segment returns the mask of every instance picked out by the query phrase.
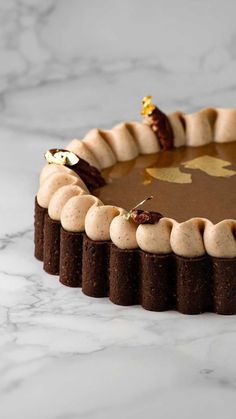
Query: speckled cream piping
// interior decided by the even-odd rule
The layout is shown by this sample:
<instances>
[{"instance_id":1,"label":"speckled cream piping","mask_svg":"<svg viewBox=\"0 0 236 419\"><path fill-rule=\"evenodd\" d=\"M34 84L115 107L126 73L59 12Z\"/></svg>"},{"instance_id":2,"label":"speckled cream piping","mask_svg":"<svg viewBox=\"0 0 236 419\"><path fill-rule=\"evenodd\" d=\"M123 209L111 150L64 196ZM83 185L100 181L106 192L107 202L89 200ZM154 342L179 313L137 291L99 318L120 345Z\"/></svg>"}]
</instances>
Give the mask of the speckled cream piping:
<instances>
[{"instance_id":1,"label":"speckled cream piping","mask_svg":"<svg viewBox=\"0 0 236 419\"><path fill-rule=\"evenodd\" d=\"M74 139L68 146L67 149L79 154L91 164L101 169L114 165L118 161L127 161L135 158L139 154L149 154L158 152L160 148L155 135L151 128L146 123L138 122L125 122L115 126L110 130L104 130L94 129L88 132L82 141ZM179 147L184 145L191 146L199 146L213 142L228 142L235 141L236 125L236 109L227 109L207 108L191 114L186 114L179 112L171 113L168 117L174 133L174 146Z\"/></svg>"},{"instance_id":2,"label":"speckled cream piping","mask_svg":"<svg viewBox=\"0 0 236 419\"><path fill-rule=\"evenodd\" d=\"M138 225L131 221L126 221L123 216L126 211L115 206L105 205L96 197L90 194L85 184L74 171L64 166L51 164L44 167L40 176L40 185L37 197L39 205L48 209L49 216L54 220L60 221L65 230L75 232L85 231L89 238L93 240L111 240L118 247L124 249L140 248L145 251L158 254L166 254L172 252L183 257L198 257L207 253L212 256L231 258L236 257L236 220L224 220L215 225L208 220L199 218L193 218L182 223L176 221L169 218L163 218L155 225ZM82 141L76 139L71 142L67 148L80 156L99 169L103 169L113 165L118 161L127 161L133 159L140 154L149 154L159 152L159 146L155 135L152 130L147 124L138 122L120 123L109 131L95 129L90 131ZM208 108L195 113L186 115L180 112L176 112L168 116L174 132L174 146L179 147L184 145L191 146L198 146L214 142L230 142L236 140L236 109L220 109Z\"/></svg>"},{"instance_id":3,"label":"speckled cream piping","mask_svg":"<svg viewBox=\"0 0 236 419\"><path fill-rule=\"evenodd\" d=\"M112 221L117 215L121 215L125 213L123 209L118 207L107 205L101 205L99 206L92 206L88 211L85 218L85 230L90 239L95 240L93 241L109 240L111 239L110 232L110 226Z\"/></svg>"}]
</instances>

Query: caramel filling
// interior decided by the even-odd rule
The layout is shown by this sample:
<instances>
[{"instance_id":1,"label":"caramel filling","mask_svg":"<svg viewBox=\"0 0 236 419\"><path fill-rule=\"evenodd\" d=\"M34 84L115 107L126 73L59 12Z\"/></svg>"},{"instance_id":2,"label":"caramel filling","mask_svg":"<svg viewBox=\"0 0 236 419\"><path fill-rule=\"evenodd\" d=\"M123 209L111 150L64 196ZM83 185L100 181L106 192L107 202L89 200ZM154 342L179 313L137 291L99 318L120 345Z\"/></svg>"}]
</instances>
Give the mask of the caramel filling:
<instances>
[{"instance_id":1,"label":"caramel filling","mask_svg":"<svg viewBox=\"0 0 236 419\"><path fill-rule=\"evenodd\" d=\"M218 144L214 143L199 147L183 147L145 156L140 156L131 161L119 163L103 171L103 175L107 183L104 187L96 189L95 195L105 203L129 209L146 197L153 195L153 199L145 204L143 209L157 211L180 222L185 221L193 217L201 217L206 218L216 223L224 219L236 219L236 142L232 143Z\"/></svg>"}]
</instances>

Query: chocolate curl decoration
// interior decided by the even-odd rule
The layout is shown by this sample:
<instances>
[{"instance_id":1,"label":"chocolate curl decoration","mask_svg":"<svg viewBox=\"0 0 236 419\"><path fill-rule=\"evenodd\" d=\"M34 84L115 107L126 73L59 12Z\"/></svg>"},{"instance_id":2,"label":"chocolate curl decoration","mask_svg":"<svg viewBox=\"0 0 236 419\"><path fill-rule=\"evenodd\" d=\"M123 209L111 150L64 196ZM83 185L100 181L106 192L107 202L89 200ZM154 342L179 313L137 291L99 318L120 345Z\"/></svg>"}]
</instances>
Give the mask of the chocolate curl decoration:
<instances>
[{"instance_id":1,"label":"chocolate curl decoration","mask_svg":"<svg viewBox=\"0 0 236 419\"><path fill-rule=\"evenodd\" d=\"M167 150L172 149L174 145L174 137L172 128L168 118L158 107L151 103L152 96L145 96L142 101L143 106L141 111L141 115L143 115L150 126L156 135L162 149Z\"/></svg>"},{"instance_id":2,"label":"chocolate curl decoration","mask_svg":"<svg viewBox=\"0 0 236 419\"><path fill-rule=\"evenodd\" d=\"M153 196L150 196L142 201L133 208L126 214L122 216L127 220L131 219L137 224L154 224L158 223L161 218L163 218L163 215L158 212L152 211L146 211L137 209L147 201L153 199Z\"/></svg>"},{"instance_id":3,"label":"chocolate curl decoration","mask_svg":"<svg viewBox=\"0 0 236 419\"><path fill-rule=\"evenodd\" d=\"M78 156L74 153L70 151L62 149L50 149L44 154L45 158L49 164L53 163L56 164L63 165L73 170L77 174L78 174L83 181L89 189L95 189L104 186L106 183L99 170L93 166L83 159Z\"/></svg>"}]
</instances>

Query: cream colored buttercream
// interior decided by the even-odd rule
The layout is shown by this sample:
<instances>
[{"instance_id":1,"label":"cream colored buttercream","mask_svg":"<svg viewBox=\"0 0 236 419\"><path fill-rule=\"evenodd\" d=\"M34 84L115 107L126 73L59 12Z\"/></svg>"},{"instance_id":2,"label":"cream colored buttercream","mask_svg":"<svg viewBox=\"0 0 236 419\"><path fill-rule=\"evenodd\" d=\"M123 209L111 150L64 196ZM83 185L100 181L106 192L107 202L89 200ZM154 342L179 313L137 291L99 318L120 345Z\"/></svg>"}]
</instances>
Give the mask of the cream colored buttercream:
<instances>
[{"instance_id":1,"label":"cream colored buttercream","mask_svg":"<svg viewBox=\"0 0 236 419\"><path fill-rule=\"evenodd\" d=\"M110 240L110 225L114 217L125 212L122 208L117 207L108 205L103 205L99 206L93 206L89 209L85 219L85 229L86 233L90 239L97 241L104 240Z\"/></svg>"},{"instance_id":2,"label":"cream colored buttercream","mask_svg":"<svg viewBox=\"0 0 236 419\"><path fill-rule=\"evenodd\" d=\"M217 117L215 123L214 132L215 130L214 137L215 142L220 143L231 142L236 140L236 109L217 109Z\"/></svg>"},{"instance_id":3,"label":"cream colored buttercream","mask_svg":"<svg viewBox=\"0 0 236 419\"><path fill-rule=\"evenodd\" d=\"M131 249L138 248L138 245L136 237L136 231L138 226L132 220L126 221L122 215L119 215L114 218L113 219L110 225L110 236L113 243L118 247L122 249Z\"/></svg>"},{"instance_id":4,"label":"cream colored buttercream","mask_svg":"<svg viewBox=\"0 0 236 419\"><path fill-rule=\"evenodd\" d=\"M149 125L139 122L134 121L132 122L126 124L126 125L133 138L134 138L138 148L139 154L143 154L144 155L157 153L160 149L160 147L155 134Z\"/></svg>"},{"instance_id":5,"label":"cream colored buttercream","mask_svg":"<svg viewBox=\"0 0 236 419\"><path fill-rule=\"evenodd\" d=\"M181 256L190 257L198 257L203 255L206 253L202 235L202 230L204 227L204 220L197 218L191 219L185 222L181 223L174 222L172 228L170 238L170 244L174 253Z\"/></svg>"},{"instance_id":6,"label":"cream colored buttercream","mask_svg":"<svg viewBox=\"0 0 236 419\"><path fill-rule=\"evenodd\" d=\"M203 110L192 114L185 115L183 116L185 121L186 127L186 146L201 146L209 143L213 141L213 134L209 120Z\"/></svg>"},{"instance_id":7,"label":"cream colored buttercream","mask_svg":"<svg viewBox=\"0 0 236 419\"><path fill-rule=\"evenodd\" d=\"M106 139L113 151L118 161L126 161L134 159L138 156L138 148L136 144L135 140L128 129L125 123L121 123L117 125L110 131L103 131L103 135Z\"/></svg>"},{"instance_id":8,"label":"cream colored buttercream","mask_svg":"<svg viewBox=\"0 0 236 419\"><path fill-rule=\"evenodd\" d=\"M147 252L159 254L167 254L173 252L170 243L170 236L173 223L173 220L167 218L163 218L156 224L144 224L138 226L136 236L139 247L143 250Z\"/></svg>"},{"instance_id":9,"label":"cream colored buttercream","mask_svg":"<svg viewBox=\"0 0 236 419\"><path fill-rule=\"evenodd\" d=\"M79 196L75 196L69 199L66 203L62 209L61 214L61 223L63 228L68 231L73 232L80 232L84 231L85 225L85 218L87 213L89 209L92 205L100 205L103 203L99 199L92 195L81 195Z\"/></svg>"},{"instance_id":10,"label":"cream colored buttercream","mask_svg":"<svg viewBox=\"0 0 236 419\"><path fill-rule=\"evenodd\" d=\"M180 112L177 112L173 113L168 116L170 124L171 124L173 132L174 138L174 146L176 147L180 147L185 145L186 143L186 137L183 123L183 114Z\"/></svg>"},{"instance_id":11,"label":"cream colored buttercream","mask_svg":"<svg viewBox=\"0 0 236 419\"><path fill-rule=\"evenodd\" d=\"M78 175L73 171L69 168L63 165L53 164L47 164L42 168L39 180L39 184L41 185L44 181L46 179L52 174L55 173L61 173L66 174L64 173L71 175L75 177L78 177Z\"/></svg>"},{"instance_id":12,"label":"cream colored buttercream","mask_svg":"<svg viewBox=\"0 0 236 419\"><path fill-rule=\"evenodd\" d=\"M112 149L103 137L102 135L103 133L102 131L97 129L93 129L88 132L85 137L83 141L89 149L91 149L96 158L99 162L101 169L105 169L106 168L114 165L117 161L116 157Z\"/></svg>"},{"instance_id":13,"label":"cream colored buttercream","mask_svg":"<svg viewBox=\"0 0 236 419\"><path fill-rule=\"evenodd\" d=\"M204 234L204 240L206 251L209 255L223 258L236 257L236 220L224 220L215 225L208 221L206 223Z\"/></svg>"},{"instance_id":14,"label":"cream colored buttercream","mask_svg":"<svg viewBox=\"0 0 236 419\"><path fill-rule=\"evenodd\" d=\"M77 174L77 173L68 167L64 166L65 165L52 164L48 164L46 165L45 165L41 172L39 184L42 185L42 184L51 174L56 173L60 173L67 174L73 176L77 179L77 184L86 191L89 192L85 184L82 180Z\"/></svg>"},{"instance_id":15,"label":"cream colored buttercream","mask_svg":"<svg viewBox=\"0 0 236 419\"><path fill-rule=\"evenodd\" d=\"M141 249L148 252L157 254L173 252L181 256L188 257L198 257L207 253L211 256L220 257L227 257L229 258L236 257L236 242L235 238L236 230L236 220L224 220L215 225L208 220L200 218L194 218L180 224L174 220L166 218L162 218L157 224L151 225L139 225L136 235L138 244Z\"/></svg>"},{"instance_id":16,"label":"cream colored buttercream","mask_svg":"<svg viewBox=\"0 0 236 419\"><path fill-rule=\"evenodd\" d=\"M73 152L79 156L81 158L85 160L90 164L100 170L102 168L99 162L96 158L94 154L87 146L83 141L77 139L73 139L66 148L68 150Z\"/></svg>"},{"instance_id":17,"label":"cream colored buttercream","mask_svg":"<svg viewBox=\"0 0 236 419\"><path fill-rule=\"evenodd\" d=\"M51 199L54 193L60 188L66 185L79 185L80 183L77 177L70 174L64 173L60 173L54 172L56 173L52 173L47 179L46 178L40 187L37 196L37 200L40 206L44 208L48 208Z\"/></svg>"},{"instance_id":18,"label":"cream colored buttercream","mask_svg":"<svg viewBox=\"0 0 236 419\"><path fill-rule=\"evenodd\" d=\"M48 212L49 215L51 219L56 220L60 220L61 213L64 206L68 200L74 196L82 195L84 194L88 194L88 192L85 192L80 186L74 185L65 185L58 189L53 195L49 203Z\"/></svg>"},{"instance_id":19,"label":"cream colored buttercream","mask_svg":"<svg viewBox=\"0 0 236 419\"><path fill-rule=\"evenodd\" d=\"M160 147L156 136L149 125L146 119L142 123L134 121L121 123L117 125L110 130L100 130L96 129L89 131L82 142L86 147L83 146L79 140L74 140L69 144L68 149L75 152L83 158L87 160L96 167L103 169L115 164L115 161L127 161L133 159L139 154L150 154L159 151ZM207 108L191 114L185 114L181 112L176 112L168 115L169 120L173 130L174 138L174 146L179 147L184 145L191 146L200 146L214 141L219 142L228 142L236 140L236 109L227 109Z\"/></svg>"}]
</instances>

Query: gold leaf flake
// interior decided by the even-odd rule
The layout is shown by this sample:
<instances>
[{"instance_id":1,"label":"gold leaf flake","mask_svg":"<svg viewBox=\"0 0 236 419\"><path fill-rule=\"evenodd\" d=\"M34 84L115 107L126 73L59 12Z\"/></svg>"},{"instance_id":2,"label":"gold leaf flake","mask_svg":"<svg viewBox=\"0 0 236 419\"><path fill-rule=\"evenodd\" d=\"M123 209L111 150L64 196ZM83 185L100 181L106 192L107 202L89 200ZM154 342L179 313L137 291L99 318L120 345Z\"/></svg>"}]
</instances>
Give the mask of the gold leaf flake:
<instances>
[{"instance_id":1,"label":"gold leaf flake","mask_svg":"<svg viewBox=\"0 0 236 419\"><path fill-rule=\"evenodd\" d=\"M207 155L206 155L199 157L187 162L181 164L186 168L189 169L198 169L206 173L211 176L220 177L228 177L232 176L236 174L236 170L225 169L225 167L231 165L232 163Z\"/></svg>"},{"instance_id":2,"label":"gold leaf flake","mask_svg":"<svg viewBox=\"0 0 236 419\"><path fill-rule=\"evenodd\" d=\"M147 185L151 184L152 180L152 178L150 177L146 178L145 178L142 183L144 184L142 185Z\"/></svg>"},{"instance_id":3,"label":"gold leaf flake","mask_svg":"<svg viewBox=\"0 0 236 419\"><path fill-rule=\"evenodd\" d=\"M152 96L145 96L142 101L143 106L141 111L141 115L146 116L150 116L156 108L157 107L153 104L152 103Z\"/></svg>"},{"instance_id":4,"label":"gold leaf flake","mask_svg":"<svg viewBox=\"0 0 236 419\"><path fill-rule=\"evenodd\" d=\"M146 171L149 175L156 179L172 183L178 183L182 184L187 183L192 183L192 178L191 174L181 172L179 168L177 167L171 167L169 168L147 168Z\"/></svg>"}]
</instances>

